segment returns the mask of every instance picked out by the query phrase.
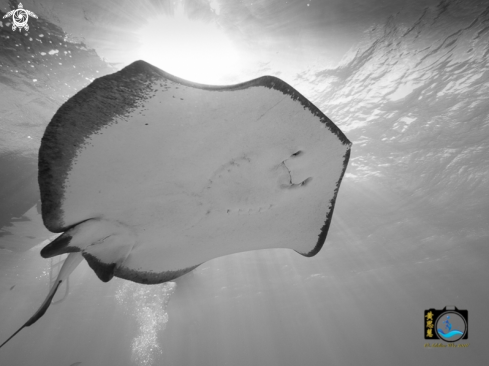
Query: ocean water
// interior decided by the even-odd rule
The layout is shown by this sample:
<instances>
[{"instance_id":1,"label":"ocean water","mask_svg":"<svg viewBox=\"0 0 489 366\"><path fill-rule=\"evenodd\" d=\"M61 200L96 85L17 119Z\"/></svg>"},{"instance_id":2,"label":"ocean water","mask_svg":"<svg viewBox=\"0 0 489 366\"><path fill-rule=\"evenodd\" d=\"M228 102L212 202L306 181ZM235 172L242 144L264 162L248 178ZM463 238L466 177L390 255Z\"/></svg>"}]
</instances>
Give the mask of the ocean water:
<instances>
[{"instance_id":1,"label":"ocean water","mask_svg":"<svg viewBox=\"0 0 489 366\"><path fill-rule=\"evenodd\" d=\"M444 2L428 8L409 23L395 16L373 26L337 67L313 67L299 71L287 80L331 118L353 142L350 164L341 187L328 238L322 251L314 258L305 258L291 251L279 249L245 253L214 259L170 283L146 287L118 279L102 284L85 262L70 276L69 291L61 287L50 310L35 324L25 329L0 350L0 365L12 366L188 365L278 366L455 364L482 365L489 355L486 342L489 270L488 187L489 123L489 42L489 9L481 2ZM33 205L27 204L2 222L0 258L0 341L6 339L35 312L45 297L58 265L40 257L36 245L50 236L36 222L35 210L23 216ZM15 65L15 58L3 51L1 80L3 128L15 110L4 98L32 96L31 105L1 137L3 162L25 169L2 186L2 203L8 204L17 185L20 196L30 175L35 174L35 146L29 146L19 155L12 154L21 143L10 136L24 135L25 125L38 113L49 118L66 96L85 86L102 69L97 58L77 44L70 45L78 63L86 59L86 76L74 76L71 86L64 85L67 74L50 75L65 96L50 96L51 84L31 91L24 82L30 74L27 58ZM469 311L469 339L456 342L469 345L461 349L423 347L438 340L424 340L424 309L452 306ZM8 234L20 232L33 238L24 238L23 250L15 250ZM29 133L39 139L44 126L33 122ZM42 26L52 31L52 40L63 38L60 30L47 23ZM13 76L16 67L20 68L23 79Z\"/></svg>"}]
</instances>

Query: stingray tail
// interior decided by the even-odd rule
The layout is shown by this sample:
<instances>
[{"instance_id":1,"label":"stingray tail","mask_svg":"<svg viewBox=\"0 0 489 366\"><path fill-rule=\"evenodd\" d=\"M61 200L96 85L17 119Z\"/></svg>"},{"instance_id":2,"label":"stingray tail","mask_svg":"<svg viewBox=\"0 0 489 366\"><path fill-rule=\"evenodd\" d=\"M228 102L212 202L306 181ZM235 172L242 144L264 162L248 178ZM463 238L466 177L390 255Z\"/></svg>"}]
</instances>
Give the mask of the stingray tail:
<instances>
[{"instance_id":1,"label":"stingray tail","mask_svg":"<svg viewBox=\"0 0 489 366\"><path fill-rule=\"evenodd\" d=\"M21 327L11 336L4 342L0 345L0 349L2 347L24 328L33 324L44 315L44 314L49 307L56 292L59 286L73 271L79 264L83 258L80 252L69 254L62 267L57 277L55 282L52 287L43 303L33 316Z\"/></svg>"}]
</instances>

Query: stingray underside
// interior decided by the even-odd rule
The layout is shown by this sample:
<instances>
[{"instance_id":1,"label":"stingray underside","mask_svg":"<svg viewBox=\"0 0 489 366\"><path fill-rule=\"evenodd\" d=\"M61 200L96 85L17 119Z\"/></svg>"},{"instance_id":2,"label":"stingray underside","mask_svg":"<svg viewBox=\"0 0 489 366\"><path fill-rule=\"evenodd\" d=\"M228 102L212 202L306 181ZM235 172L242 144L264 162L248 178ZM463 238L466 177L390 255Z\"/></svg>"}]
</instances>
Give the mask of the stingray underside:
<instances>
[{"instance_id":1,"label":"stingray underside","mask_svg":"<svg viewBox=\"0 0 489 366\"><path fill-rule=\"evenodd\" d=\"M115 276L142 283L160 283L176 278L212 258L244 251L271 248L290 248L305 256L313 256L321 249L329 228L339 187L348 162L351 144L341 131L315 106L289 85L277 78L268 76L232 86L209 86L192 83L172 76L142 61L137 61L116 73L97 79L66 102L57 112L45 131L39 154L39 179L44 224L50 231L64 233L43 249L41 254L45 257L80 251L98 276L105 281Z\"/></svg>"}]
</instances>

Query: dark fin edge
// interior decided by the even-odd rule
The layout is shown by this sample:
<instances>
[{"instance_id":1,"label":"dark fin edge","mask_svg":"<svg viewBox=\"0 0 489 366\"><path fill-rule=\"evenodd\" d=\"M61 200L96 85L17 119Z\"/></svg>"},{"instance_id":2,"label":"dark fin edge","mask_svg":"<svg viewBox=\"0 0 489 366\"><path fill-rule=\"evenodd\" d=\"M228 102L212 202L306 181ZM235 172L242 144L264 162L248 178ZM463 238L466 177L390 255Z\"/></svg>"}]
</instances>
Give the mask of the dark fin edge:
<instances>
[{"instance_id":1,"label":"dark fin edge","mask_svg":"<svg viewBox=\"0 0 489 366\"><path fill-rule=\"evenodd\" d=\"M296 252L306 257L312 257L316 255L321 249L326 239L328 233L332 218L335 206L337 195L348 164L351 148L351 142L344 156L343 165L343 170L339 179L337 182L336 187L333 198L330 201L330 209L326 216L326 220L323 226L319 235L318 240L315 247L310 252L306 253Z\"/></svg>"},{"instance_id":2,"label":"dark fin edge","mask_svg":"<svg viewBox=\"0 0 489 366\"><path fill-rule=\"evenodd\" d=\"M67 253L81 251L77 248L70 248L69 245L73 237L64 233L48 244L39 252L43 258L50 258L59 255Z\"/></svg>"},{"instance_id":3,"label":"dark fin edge","mask_svg":"<svg viewBox=\"0 0 489 366\"><path fill-rule=\"evenodd\" d=\"M138 271L122 266L118 266L115 272L115 276L123 279L142 284L159 284L174 280L175 279L182 276L200 266L201 264L197 265L178 270L170 271L157 272L145 271Z\"/></svg>"},{"instance_id":4,"label":"dark fin edge","mask_svg":"<svg viewBox=\"0 0 489 366\"><path fill-rule=\"evenodd\" d=\"M108 264L101 261L96 257L86 252L82 252L83 256L89 265L96 274L99 279L104 282L108 282L113 278L116 268L116 263L112 263Z\"/></svg>"}]
</instances>

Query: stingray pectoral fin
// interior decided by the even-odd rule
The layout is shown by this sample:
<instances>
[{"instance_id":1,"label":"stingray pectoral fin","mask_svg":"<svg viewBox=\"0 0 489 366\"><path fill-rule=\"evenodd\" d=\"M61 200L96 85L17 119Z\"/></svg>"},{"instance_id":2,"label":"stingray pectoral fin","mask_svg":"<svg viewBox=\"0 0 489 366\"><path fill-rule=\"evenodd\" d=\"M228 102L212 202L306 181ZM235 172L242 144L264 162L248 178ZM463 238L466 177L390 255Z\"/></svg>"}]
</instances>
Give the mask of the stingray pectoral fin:
<instances>
[{"instance_id":1,"label":"stingray pectoral fin","mask_svg":"<svg viewBox=\"0 0 489 366\"><path fill-rule=\"evenodd\" d=\"M85 259L101 281L106 282L110 281L113 277L117 267L121 265L129 254L135 243L135 238L126 231L114 234L102 239L83 250L82 254Z\"/></svg>"},{"instance_id":2,"label":"stingray pectoral fin","mask_svg":"<svg viewBox=\"0 0 489 366\"><path fill-rule=\"evenodd\" d=\"M0 345L0 349L2 347L25 327L29 326L33 324L44 315L47 310L48 309L57 290L62 281L66 279L80 263L82 259L82 255L79 253L71 253L64 262L56 280L44 301L40 307L32 317L21 327L4 342Z\"/></svg>"},{"instance_id":3,"label":"stingray pectoral fin","mask_svg":"<svg viewBox=\"0 0 489 366\"><path fill-rule=\"evenodd\" d=\"M41 251L41 256L44 258L50 258L59 255L68 253L79 252L92 243L102 237L107 236L111 228L107 228L107 225L103 225L103 220L89 219L74 225L46 246Z\"/></svg>"},{"instance_id":4,"label":"stingray pectoral fin","mask_svg":"<svg viewBox=\"0 0 489 366\"><path fill-rule=\"evenodd\" d=\"M66 253L79 252L80 250L78 247L70 246L71 240L72 242L73 236L69 232L65 232L43 248L40 253L43 258L49 258Z\"/></svg>"},{"instance_id":5,"label":"stingray pectoral fin","mask_svg":"<svg viewBox=\"0 0 489 366\"><path fill-rule=\"evenodd\" d=\"M113 278L116 267L116 263L105 263L100 260L96 257L88 253L83 253L83 256L89 265L96 274L99 279L104 282L108 282Z\"/></svg>"},{"instance_id":6,"label":"stingray pectoral fin","mask_svg":"<svg viewBox=\"0 0 489 366\"><path fill-rule=\"evenodd\" d=\"M130 252L135 243L135 236L129 227L120 222L102 219L87 219L73 226L66 231L52 242L42 249L41 254L44 258L48 258L65 253L69 253L80 252L87 261L89 265L103 282L107 282L113 277L116 267L122 263Z\"/></svg>"}]
</instances>

